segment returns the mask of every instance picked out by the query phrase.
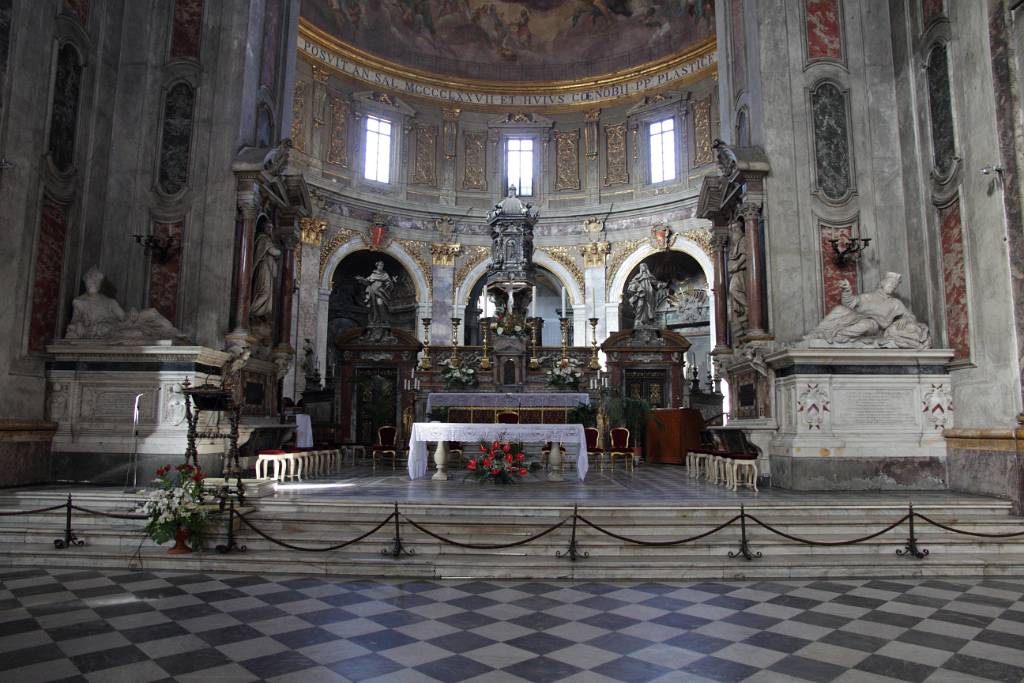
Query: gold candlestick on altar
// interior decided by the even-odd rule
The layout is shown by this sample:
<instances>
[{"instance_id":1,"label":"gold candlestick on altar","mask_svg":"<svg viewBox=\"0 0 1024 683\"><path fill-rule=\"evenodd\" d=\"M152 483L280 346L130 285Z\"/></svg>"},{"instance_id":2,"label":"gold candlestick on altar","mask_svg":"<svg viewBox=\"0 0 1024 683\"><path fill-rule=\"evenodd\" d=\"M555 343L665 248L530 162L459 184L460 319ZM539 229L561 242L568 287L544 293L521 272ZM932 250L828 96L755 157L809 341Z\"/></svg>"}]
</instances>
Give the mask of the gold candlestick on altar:
<instances>
[{"instance_id":1,"label":"gold candlestick on altar","mask_svg":"<svg viewBox=\"0 0 1024 683\"><path fill-rule=\"evenodd\" d=\"M590 318L589 320L592 330L592 356L588 366L592 370L600 370L600 364L598 356L598 346L596 333L598 322L598 318Z\"/></svg>"},{"instance_id":2,"label":"gold candlestick on altar","mask_svg":"<svg viewBox=\"0 0 1024 683\"><path fill-rule=\"evenodd\" d=\"M560 318L561 338L562 357L561 358L561 367L568 367L569 363L568 354L568 333L569 319L565 317Z\"/></svg>"},{"instance_id":3,"label":"gold candlestick on altar","mask_svg":"<svg viewBox=\"0 0 1024 683\"><path fill-rule=\"evenodd\" d=\"M482 321L482 356L480 362L480 366L481 370L489 370L490 366L489 353L488 349L489 331L490 325L489 318L484 318Z\"/></svg>"},{"instance_id":4,"label":"gold candlestick on altar","mask_svg":"<svg viewBox=\"0 0 1024 683\"><path fill-rule=\"evenodd\" d=\"M423 318L422 323L424 328L423 355L419 365L419 369L425 371L431 370L430 349L430 336L431 318Z\"/></svg>"},{"instance_id":5,"label":"gold candlestick on altar","mask_svg":"<svg viewBox=\"0 0 1024 683\"><path fill-rule=\"evenodd\" d=\"M537 357L537 337L538 319L533 317L528 323L531 335L531 357L529 361L529 367L531 370L535 370L539 369L539 360Z\"/></svg>"},{"instance_id":6,"label":"gold candlestick on altar","mask_svg":"<svg viewBox=\"0 0 1024 683\"><path fill-rule=\"evenodd\" d=\"M457 334L461 319L452 317L451 322L451 326L452 334L451 332L452 351L449 363L451 367L459 367L458 346L457 342L458 338Z\"/></svg>"}]
</instances>

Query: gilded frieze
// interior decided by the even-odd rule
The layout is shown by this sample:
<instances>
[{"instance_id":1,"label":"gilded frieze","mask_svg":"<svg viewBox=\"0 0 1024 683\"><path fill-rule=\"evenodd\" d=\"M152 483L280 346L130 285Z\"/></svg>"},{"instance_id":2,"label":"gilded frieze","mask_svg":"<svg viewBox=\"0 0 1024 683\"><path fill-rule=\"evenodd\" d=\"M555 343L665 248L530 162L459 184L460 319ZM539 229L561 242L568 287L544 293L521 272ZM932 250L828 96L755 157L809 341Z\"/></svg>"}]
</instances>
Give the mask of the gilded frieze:
<instances>
[{"instance_id":1,"label":"gilded frieze","mask_svg":"<svg viewBox=\"0 0 1024 683\"><path fill-rule=\"evenodd\" d=\"M606 256L610 251L610 243L606 241L598 241L583 245L578 247L579 251L583 258L585 267L590 268L599 268L604 266Z\"/></svg>"},{"instance_id":2,"label":"gilded frieze","mask_svg":"<svg viewBox=\"0 0 1024 683\"><path fill-rule=\"evenodd\" d=\"M428 261L424 254L424 247L429 246L429 243L412 240L395 240L395 243L399 245L416 263L426 283L427 292L426 293L428 300L432 297L432 270Z\"/></svg>"},{"instance_id":3,"label":"gilded frieze","mask_svg":"<svg viewBox=\"0 0 1024 683\"><path fill-rule=\"evenodd\" d=\"M711 163L714 159L712 148L711 105L711 100L710 96L696 103L694 111L694 121L696 150L694 160L694 164L698 166Z\"/></svg>"},{"instance_id":4,"label":"gilded frieze","mask_svg":"<svg viewBox=\"0 0 1024 683\"><path fill-rule=\"evenodd\" d=\"M559 246L552 246L538 249L563 266L569 271L579 287L581 291L585 289L585 280L583 272L576 261L575 255L571 252L569 247Z\"/></svg>"},{"instance_id":5,"label":"gilded frieze","mask_svg":"<svg viewBox=\"0 0 1024 683\"><path fill-rule=\"evenodd\" d=\"M335 96L331 100L331 129L327 162L348 168L348 125L350 110L350 105L343 98Z\"/></svg>"},{"instance_id":6,"label":"gilded frieze","mask_svg":"<svg viewBox=\"0 0 1024 683\"><path fill-rule=\"evenodd\" d=\"M456 259L461 252L462 248L461 244L455 243L431 243L429 246L433 264L452 267Z\"/></svg>"},{"instance_id":7,"label":"gilded frieze","mask_svg":"<svg viewBox=\"0 0 1024 683\"><path fill-rule=\"evenodd\" d=\"M297 151L306 152L304 118L304 112L307 81L298 81L295 86L293 103L291 137L293 146Z\"/></svg>"},{"instance_id":8,"label":"gilded frieze","mask_svg":"<svg viewBox=\"0 0 1024 683\"><path fill-rule=\"evenodd\" d=\"M648 240L642 238L640 239L630 240L614 243L612 249L608 262L606 271L608 275L606 279L606 298L610 293L612 284L616 274L626 259Z\"/></svg>"},{"instance_id":9,"label":"gilded frieze","mask_svg":"<svg viewBox=\"0 0 1024 683\"><path fill-rule=\"evenodd\" d=\"M605 186L629 183L629 176L627 168L626 143L626 123L605 126L606 154L606 175L604 181Z\"/></svg>"},{"instance_id":10,"label":"gilded frieze","mask_svg":"<svg viewBox=\"0 0 1024 683\"><path fill-rule=\"evenodd\" d=\"M704 253L713 258L714 256L711 242L712 236L711 231L706 229L690 229L682 232L681 236L685 239L689 240L698 244Z\"/></svg>"},{"instance_id":11,"label":"gilded frieze","mask_svg":"<svg viewBox=\"0 0 1024 683\"><path fill-rule=\"evenodd\" d=\"M465 159L463 189L470 190L486 190L485 166L486 156L485 148L486 138L486 132L467 132L464 137Z\"/></svg>"},{"instance_id":12,"label":"gilded frieze","mask_svg":"<svg viewBox=\"0 0 1024 683\"><path fill-rule=\"evenodd\" d=\"M413 184L432 186L437 186L436 163L436 149L438 130L436 126L419 125L415 127L415 148L414 157Z\"/></svg>"},{"instance_id":13,"label":"gilded frieze","mask_svg":"<svg viewBox=\"0 0 1024 683\"><path fill-rule=\"evenodd\" d=\"M456 286L463 286L466 284L465 280L470 272L490 256L490 248L483 246L471 246L463 249L464 258L462 263L455 272L454 282Z\"/></svg>"},{"instance_id":14,"label":"gilded frieze","mask_svg":"<svg viewBox=\"0 0 1024 683\"><path fill-rule=\"evenodd\" d=\"M556 132L556 190L580 190L579 164L579 130Z\"/></svg>"}]
</instances>

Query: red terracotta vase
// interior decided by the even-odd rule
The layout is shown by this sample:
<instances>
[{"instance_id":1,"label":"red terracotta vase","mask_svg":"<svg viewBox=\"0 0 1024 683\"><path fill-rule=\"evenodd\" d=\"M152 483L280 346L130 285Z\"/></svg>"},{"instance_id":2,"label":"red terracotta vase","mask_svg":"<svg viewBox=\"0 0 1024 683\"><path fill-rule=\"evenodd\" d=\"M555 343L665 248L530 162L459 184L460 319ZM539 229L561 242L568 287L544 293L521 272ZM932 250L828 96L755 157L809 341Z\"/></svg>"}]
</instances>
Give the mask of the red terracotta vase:
<instances>
[{"instance_id":1,"label":"red terracotta vase","mask_svg":"<svg viewBox=\"0 0 1024 683\"><path fill-rule=\"evenodd\" d=\"M187 544L187 542L190 537L190 530L185 527L180 527L175 534L175 545L166 552L172 555L188 554L193 551Z\"/></svg>"}]
</instances>

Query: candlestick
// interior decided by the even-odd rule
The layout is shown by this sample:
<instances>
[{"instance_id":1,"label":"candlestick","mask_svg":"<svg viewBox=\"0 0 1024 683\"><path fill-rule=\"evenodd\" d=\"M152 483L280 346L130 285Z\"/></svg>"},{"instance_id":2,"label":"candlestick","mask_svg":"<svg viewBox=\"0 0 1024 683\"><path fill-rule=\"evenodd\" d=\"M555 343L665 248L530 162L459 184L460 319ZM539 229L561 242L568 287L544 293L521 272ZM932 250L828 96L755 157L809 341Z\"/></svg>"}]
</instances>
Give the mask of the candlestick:
<instances>
[{"instance_id":1,"label":"candlestick","mask_svg":"<svg viewBox=\"0 0 1024 683\"><path fill-rule=\"evenodd\" d=\"M560 289L561 305L561 309L560 314L563 318L567 317L566 304L566 291L563 285Z\"/></svg>"},{"instance_id":2,"label":"candlestick","mask_svg":"<svg viewBox=\"0 0 1024 683\"><path fill-rule=\"evenodd\" d=\"M529 361L529 367L531 370L535 370L539 369L539 360L537 357L537 340L538 318L532 318L528 323L531 335L531 357Z\"/></svg>"},{"instance_id":3,"label":"candlestick","mask_svg":"<svg viewBox=\"0 0 1024 683\"><path fill-rule=\"evenodd\" d=\"M598 323L598 318L592 316L589 320L592 330L592 356L589 365L589 369L596 370L600 369L600 364L598 356L598 349L597 336L596 332Z\"/></svg>"},{"instance_id":4,"label":"candlestick","mask_svg":"<svg viewBox=\"0 0 1024 683\"><path fill-rule=\"evenodd\" d=\"M457 334L459 326L461 322L461 318L451 317L451 333L452 351L449 363L451 367L459 367L458 346L457 342L458 338Z\"/></svg>"},{"instance_id":5,"label":"candlestick","mask_svg":"<svg viewBox=\"0 0 1024 683\"><path fill-rule=\"evenodd\" d=\"M533 285L531 296L531 306L530 315L532 318L536 318L537 287Z\"/></svg>"},{"instance_id":6,"label":"candlestick","mask_svg":"<svg viewBox=\"0 0 1024 683\"><path fill-rule=\"evenodd\" d=\"M421 319L424 329L423 354L419 366L421 370L428 371L431 369L430 351L430 336L431 318L427 317Z\"/></svg>"},{"instance_id":7,"label":"candlestick","mask_svg":"<svg viewBox=\"0 0 1024 683\"><path fill-rule=\"evenodd\" d=\"M482 322L482 356L480 362L480 370L486 370L490 369L491 364L490 364L488 347L489 335L489 318L484 318Z\"/></svg>"},{"instance_id":8,"label":"candlestick","mask_svg":"<svg viewBox=\"0 0 1024 683\"><path fill-rule=\"evenodd\" d=\"M569 319L564 316L560 318L562 355L560 364L562 368L569 366L568 355L568 329Z\"/></svg>"}]
</instances>

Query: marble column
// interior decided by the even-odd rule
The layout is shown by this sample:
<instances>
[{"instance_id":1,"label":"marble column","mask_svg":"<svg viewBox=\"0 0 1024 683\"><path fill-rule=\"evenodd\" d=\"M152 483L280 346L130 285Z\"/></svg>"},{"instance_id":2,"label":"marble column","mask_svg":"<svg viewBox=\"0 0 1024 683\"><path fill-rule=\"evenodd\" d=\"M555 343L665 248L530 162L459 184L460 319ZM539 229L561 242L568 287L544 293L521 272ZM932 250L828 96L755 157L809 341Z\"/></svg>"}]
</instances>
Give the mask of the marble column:
<instances>
[{"instance_id":1,"label":"marble column","mask_svg":"<svg viewBox=\"0 0 1024 683\"><path fill-rule=\"evenodd\" d=\"M712 238L711 242L714 252L714 306L715 334L713 354L726 354L730 352L730 346L728 340L729 329L727 280L728 276L728 249L730 236L728 226L716 224L712 230Z\"/></svg>"},{"instance_id":2,"label":"marble column","mask_svg":"<svg viewBox=\"0 0 1024 683\"><path fill-rule=\"evenodd\" d=\"M253 183L245 189L239 189L237 193L237 204L241 220L241 233L239 237L238 258L235 269L236 294L235 299L235 327L226 337L230 346L238 345L247 346L249 342L249 319L251 299L251 286L253 262L254 233L259 207L258 187Z\"/></svg>"},{"instance_id":3,"label":"marble column","mask_svg":"<svg viewBox=\"0 0 1024 683\"><path fill-rule=\"evenodd\" d=\"M760 223L761 207L760 203L746 202L739 207L739 216L743 219L748 242L749 251L747 265L748 328L745 338L752 339L762 339L766 337L763 302L763 295L765 287L765 277L763 261L763 250Z\"/></svg>"},{"instance_id":4,"label":"marble column","mask_svg":"<svg viewBox=\"0 0 1024 683\"><path fill-rule=\"evenodd\" d=\"M294 345L298 348L303 348L306 339L310 339L316 349L320 349L316 343L318 333L317 326L320 280L320 255L322 238L327 228L327 221L315 218L301 218L300 223L300 241L297 254L299 267L297 275L299 284L298 294L297 333ZM294 385L297 397L305 390L305 375L304 368L296 368ZM322 376L325 370L321 362L320 371Z\"/></svg>"}]
</instances>

